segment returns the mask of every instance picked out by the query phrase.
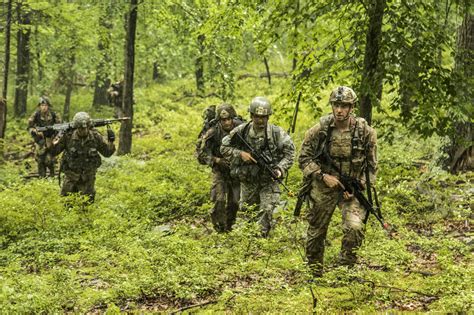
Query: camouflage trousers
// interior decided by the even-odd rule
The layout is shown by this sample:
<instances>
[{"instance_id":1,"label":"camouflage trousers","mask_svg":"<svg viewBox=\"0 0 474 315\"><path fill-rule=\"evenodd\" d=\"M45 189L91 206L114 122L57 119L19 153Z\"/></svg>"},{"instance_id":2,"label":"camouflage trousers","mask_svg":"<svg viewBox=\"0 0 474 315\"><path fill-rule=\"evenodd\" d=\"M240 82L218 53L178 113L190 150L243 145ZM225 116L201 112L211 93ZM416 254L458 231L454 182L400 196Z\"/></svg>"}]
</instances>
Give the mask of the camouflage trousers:
<instances>
[{"instance_id":1,"label":"camouflage trousers","mask_svg":"<svg viewBox=\"0 0 474 315\"><path fill-rule=\"evenodd\" d=\"M322 271L326 237L331 218L337 205L342 211L342 218L343 236L340 257L340 264L352 266L356 261L356 255L354 251L359 248L362 243L364 235L364 219L366 215L366 211L360 204L356 198L349 200L343 200L341 189L333 189L328 187L321 181L317 180L313 180L312 187L309 198L309 204L310 208L307 217L309 224L307 234L307 239L306 254L309 264L313 269L315 275L320 275Z\"/></svg>"},{"instance_id":2,"label":"camouflage trousers","mask_svg":"<svg viewBox=\"0 0 474 315\"><path fill-rule=\"evenodd\" d=\"M267 237L273 225L272 219L274 211L279 204L280 198L280 188L278 182L270 181L272 182L265 182L261 183L257 182L241 182L241 195L240 206L242 210L249 206L257 205L257 217L261 227L262 236Z\"/></svg>"},{"instance_id":3,"label":"camouflage trousers","mask_svg":"<svg viewBox=\"0 0 474 315\"><path fill-rule=\"evenodd\" d=\"M62 185L61 190L61 195L65 196L72 193L80 193L89 197L89 202L94 202L96 190L95 192L95 184L96 174L95 172L82 174L77 173L70 171L65 171L64 174L65 174Z\"/></svg>"},{"instance_id":4,"label":"camouflage trousers","mask_svg":"<svg viewBox=\"0 0 474 315\"><path fill-rule=\"evenodd\" d=\"M236 219L236 215L239 207L240 187L239 180L231 179L229 174L225 174L221 171L213 170L212 186L211 191L211 199L214 203L214 206L211 212L211 218L215 231L221 232L230 231Z\"/></svg>"},{"instance_id":5,"label":"camouflage trousers","mask_svg":"<svg viewBox=\"0 0 474 315\"><path fill-rule=\"evenodd\" d=\"M35 159L37 163L38 169L38 173L39 177L46 177L46 169L50 170L49 171L49 176L54 176L55 170L55 161L56 163L55 157L51 154L49 150L45 144L39 145L41 144L36 144L35 151L36 149Z\"/></svg>"}]
</instances>

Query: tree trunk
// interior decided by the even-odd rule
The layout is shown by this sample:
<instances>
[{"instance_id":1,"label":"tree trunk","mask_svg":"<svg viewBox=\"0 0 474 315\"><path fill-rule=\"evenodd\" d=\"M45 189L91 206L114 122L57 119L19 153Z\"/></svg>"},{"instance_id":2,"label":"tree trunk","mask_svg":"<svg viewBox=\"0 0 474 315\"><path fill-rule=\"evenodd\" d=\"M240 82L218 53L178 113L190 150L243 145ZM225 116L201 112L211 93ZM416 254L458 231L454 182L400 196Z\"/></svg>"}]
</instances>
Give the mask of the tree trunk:
<instances>
[{"instance_id":1,"label":"tree trunk","mask_svg":"<svg viewBox=\"0 0 474 315\"><path fill-rule=\"evenodd\" d=\"M10 51L10 36L12 12L12 0L9 0L7 4L7 9L5 31L5 56L3 76L3 85L2 96L0 99L0 139L4 139L5 135L7 120L7 101L8 81L9 73ZM4 151L3 140L0 140L0 160L3 160L3 153Z\"/></svg>"},{"instance_id":2,"label":"tree trunk","mask_svg":"<svg viewBox=\"0 0 474 315\"><path fill-rule=\"evenodd\" d=\"M153 69L152 78L154 82L159 82L160 80L159 64L156 60L153 64Z\"/></svg>"},{"instance_id":3,"label":"tree trunk","mask_svg":"<svg viewBox=\"0 0 474 315\"><path fill-rule=\"evenodd\" d=\"M271 87L271 75L269 67L268 61L266 57L264 57L264 63L268 79L268 82Z\"/></svg>"},{"instance_id":4,"label":"tree trunk","mask_svg":"<svg viewBox=\"0 0 474 315\"><path fill-rule=\"evenodd\" d=\"M70 119L70 109L71 97L74 85L75 77L74 64L75 66L75 55L72 51L72 54L69 59L69 63L67 65L67 69L66 71L67 75L66 82L66 86L65 101L63 111L63 120L65 121L69 121Z\"/></svg>"},{"instance_id":5,"label":"tree trunk","mask_svg":"<svg viewBox=\"0 0 474 315\"><path fill-rule=\"evenodd\" d=\"M195 71L196 85L197 91L199 95L204 95L205 90L204 71L204 62L203 58L205 46L204 47L205 35L201 34L197 37L197 43L199 52L197 58L196 56L195 65Z\"/></svg>"},{"instance_id":6,"label":"tree trunk","mask_svg":"<svg viewBox=\"0 0 474 315\"><path fill-rule=\"evenodd\" d=\"M100 32L99 30L100 37L99 35L98 49L102 57L97 66L96 73L96 77L94 83L94 89L93 106L96 107L100 105L107 105L108 103L107 90L110 85L111 81L109 75L108 66L111 60L111 59L108 53L110 38L110 33L109 31L112 27L108 21L111 17L110 16L109 9L107 9L106 15L99 18L99 24Z\"/></svg>"},{"instance_id":7,"label":"tree trunk","mask_svg":"<svg viewBox=\"0 0 474 315\"><path fill-rule=\"evenodd\" d=\"M133 95L134 73L135 42L137 19L137 4L138 0L131 0L130 5L129 18L128 18L126 43L125 60L125 69L123 107L124 115L131 118L130 120L122 122L120 129L120 134L119 145L117 154L123 155L131 152L132 140L133 114Z\"/></svg>"},{"instance_id":8,"label":"tree trunk","mask_svg":"<svg viewBox=\"0 0 474 315\"><path fill-rule=\"evenodd\" d=\"M472 87L468 82L473 82L474 68L474 34L474 15L470 14L467 8L466 13L464 17L462 25L458 28L457 49L455 60L455 71L463 81L457 84L457 99L460 100L458 106L463 106L463 102L467 104L467 119L472 119L472 114L469 110L474 102ZM474 133L474 124L467 120L454 122L455 128L454 132L450 137L450 144L445 148L448 158L444 166L449 169L450 172L455 174L461 172L474 171L474 149L473 145Z\"/></svg>"},{"instance_id":9,"label":"tree trunk","mask_svg":"<svg viewBox=\"0 0 474 315\"><path fill-rule=\"evenodd\" d=\"M30 59L30 47L29 49L30 31L28 27L23 29L22 25L29 25L30 21L29 14L23 14L21 11L21 3L17 3L17 12L20 25L17 35L17 66L16 81L14 105L14 115L17 117L22 116L26 113L29 77Z\"/></svg>"},{"instance_id":10,"label":"tree trunk","mask_svg":"<svg viewBox=\"0 0 474 315\"><path fill-rule=\"evenodd\" d=\"M412 116L412 111L417 105L417 101L413 99L414 92L419 89L419 85L418 74L419 74L418 65L415 53L417 49L416 43L412 46L406 48L405 55L402 62L400 76L399 90L400 100L401 118L405 121L409 121Z\"/></svg>"},{"instance_id":11,"label":"tree trunk","mask_svg":"<svg viewBox=\"0 0 474 315\"><path fill-rule=\"evenodd\" d=\"M366 119L369 125L371 124L372 112L373 104L378 104L382 93L382 71L378 62L381 39L383 16L386 3L386 0L376 0L369 3L368 16L369 14L369 24L366 36L366 44L364 62L364 66L360 90L360 116Z\"/></svg>"}]
</instances>

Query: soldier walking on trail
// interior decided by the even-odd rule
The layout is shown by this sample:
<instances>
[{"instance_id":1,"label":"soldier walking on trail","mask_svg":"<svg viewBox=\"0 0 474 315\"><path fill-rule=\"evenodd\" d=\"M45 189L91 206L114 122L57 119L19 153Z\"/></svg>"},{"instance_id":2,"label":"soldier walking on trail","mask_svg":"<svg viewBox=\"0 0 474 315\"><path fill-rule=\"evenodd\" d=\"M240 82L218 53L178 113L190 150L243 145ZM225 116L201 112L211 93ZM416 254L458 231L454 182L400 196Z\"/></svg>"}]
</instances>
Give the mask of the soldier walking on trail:
<instances>
[{"instance_id":1,"label":"soldier walking on trail","mask_svg":"<svg viewBox=\"0 0 474 315\"><path fill-rule=\"evenodd\" d=\"M279 184L270 173L269 169L276 178L283 178L288 170L293 164L295 149L294 145L290 137L281 127L268 123L269 117L272 113L271 103L264 97L256 97L251 102L249 109L251 121L241 125L232 130L229 135L222 140L221 153L231 164L231 174L241 181L241 196L240 205L242 210L246 206L256 205L258 210L258 219L261 226L261 236L267 238L272 227L272 218L274 210L278 206L280 197L280 189ZM270 166L264 167L263 160L269 161ZM253 152L245 145L243 141L252 147Z\"/></svg>"},{"instance_id":2,"label":"soldier walking on trail","mask_svg":"<svg viewBox=\"0 0 474 315\"><path fill-rule=\"evenodd\" d=\"M213 175L211 193L211 198L214 204L211 214L211 218L214 228L218 232L226 232L231 230L236 219L236 215L239 207L240 189L239 179L231 178L229 165L220 152L220 148L223 138L228 135L231 130L243 122L237 116L235 109L231 105L223 104L218 107L216 112L217 118L216 123L205 132L202 136L198 153L198 160L201 164L211 166Z\"/></svg>"},{"instance_id":3,"label":"soldier walking on trail","mask_svg":"<svg viewBox=\"0 0 474 315\"><path fill-rule=\"evenodd\" d=\"M106 157L110 157L115 151L115 147L114 143L115 137L114 133L111 129L107 129L107 140L95 129L91 125L91 119L88 113L82 112L77 112L73 119L73 128L65 133L61 138L54 143L52 151L55 156L64 151L61 163L61 170L65 175L61 190L61 195L65 196L71 193L79 192L89 197L90 202L93 202L95 197L95 182L97 170L101 164L101 158L100 154Z\"/></svg>"},{"instance_id":4,"label":"soldier walking on trail","mask_svg":"<svg viewBox=\"0 0 474 315\"><path fill-rule=\"evenodd\" d=\"M51 102L47 96L43 96L39 98L38 109L28 118L28 129L35 142L35 157L38 167L38 177L46 177L46 169L49 169L49 176L54 176L55 170L55 159L51 152L51 150L53 139L56 134L54 131L48 132L38 132L35 128L49 126L62 122L60 116L52 110Z\"/></svg>"},{"instance_id":5,"label":"soldier walking on trail","mask_svg":"<svg viewBox=\"0 0 474 315\"><path fill-rule=\"evenodd\" d=\"M311 181L311 189L308 196L309 204L306 256L315 277L322 276L325 241L329 224L334 211L337 205L342 211L342 225L344 233L340 255L340 264L351 266L356 262L356 251L360 246L364 238L365 219L368 213L341 182L341 178L353 178L364 187L366 183L366 178L370 178L370 183L374 183L377 168L376 147L376 133L363 118L355 117L352 113L357 97L352 88L341 86L332 91L329 102L332 108L332 114L321 117L320 122L307 131L301 149L299 160L299 166L306 180Z\"/></svg>"}]
</instances>

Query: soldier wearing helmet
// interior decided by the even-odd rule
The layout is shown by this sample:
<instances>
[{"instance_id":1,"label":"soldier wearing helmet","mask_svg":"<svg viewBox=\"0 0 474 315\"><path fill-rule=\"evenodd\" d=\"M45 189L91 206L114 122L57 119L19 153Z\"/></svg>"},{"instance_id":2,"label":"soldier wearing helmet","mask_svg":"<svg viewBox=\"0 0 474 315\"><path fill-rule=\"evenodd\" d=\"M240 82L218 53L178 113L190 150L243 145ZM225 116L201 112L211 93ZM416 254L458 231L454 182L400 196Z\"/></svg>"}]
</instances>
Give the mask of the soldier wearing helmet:
<instances>
[{"instance_id":1,"label":"soldier wearing helmet","mask_svg":"<svg viewBox=\"0 0 474 315\"><path fill-rule=\"evenodd\" d=\"M37 108L33 114L28 118L28 129L35 142L35 157L38 167L38 173L39 177L45 177L47 168L49 171L49 176L54 176L55 170L55 159L50 151L55 133L53 132L37 132L36 128L48 126L62 122L60 116L52 110L51 102L49 98L45 96L41 96L38 103Z\"/></svg>"},{"instance_id":2,"label":"soldier wearing helmet","mask_svg":"<svg viewBox=\"0 0 474 315\"><path fill-rule=\"evenodd\" d=\"M280 190L278 182L274 180L266 169L257 163L256 159L240 139L245 140L259 156L265 156L271 163L270 167L281 179L293 164L295 148L290 136L280 127L269 123L268 121L273 112L270 102L267 98L258 96L252 100L248 109L251 119L249 123L243 124L232 130L230 134L222 140L221 152L231 165L231 174L241 181L241 198L240 202L241 208L252 205L256 205L258 210L258 219L261 226L261 237L268 237L273 224L272 219L274 211L279 204Z\"/></svg>"},{"instance_id":3,"label":"soldier wearing helmet","mask_svg":"<svg viewBox=\"0 0 474 315\"><path fill-rule=\"evenodd\" d=\"M340 86L332 91L329 100L332 110L332 114L321 117L319 123L314 126L307 131L301 149L299 160L299 166L303 173L305 180L311 182L311 189L307 197L309 204L307 240L306 252L308 261L313 270L314 276L321 276L323 271L323 260L327 230L333 213L337 205L342 210L343 226L344 234L339 259L340 264L350 266L356 263L356 251L361 245L364 235L364 228L367 212L340 181L341 176L348 176L355 179L365 186L366 175L370 177L370 182L374 184L377 166L376 149L376 133L363 118L357 117L352 113L357 99L355 92L350 87Z\"/></svg>"},{"instance_id":4,"label":"soldier wearing helmet","mask_svg":"<svg viewBox=\"0 0 474 315\"><path fill-rule=\"evenodd\" d=\"M90 201L93 202L95 197L95 182L97 170L101 164L101 158L100 154L105 157L109 157L115 152L115 144L114 146L115 135L111 129L107 129L107 140L91 125L91 119L88 113L84 112L77 112L74 117L72 124L73 128L67 132L58 140L54 143L52 151L55 156L64 151L61 163L61 170L65 175L61 190L61 195L65 196L71 193L80 193L88 196Z\"/></svg>"},{"instance_id":5,"label":"soldier wearing helmet","mask_svg":"<svg viewBox=\"0 0 474 315\"><path fill-rule=\"evenodd\" d=\"M239 206L240 190L240 184L238 180L230 176L230 170L228 162L225 160L219 150L224 137L228 135L231 130L242 123L242 120L238 117L236 112L232 105L227 104L223 104L217 107L215 123L202 135L200 143L200 147L197 151L198 153L198 161L202 164L211 167L213 175L212 179L211 198L214 203L214 206L211 212L211 218L214 228L217 232L226 232L231 230L236 218L237 211Z\"/></svg>"}]
</instances>

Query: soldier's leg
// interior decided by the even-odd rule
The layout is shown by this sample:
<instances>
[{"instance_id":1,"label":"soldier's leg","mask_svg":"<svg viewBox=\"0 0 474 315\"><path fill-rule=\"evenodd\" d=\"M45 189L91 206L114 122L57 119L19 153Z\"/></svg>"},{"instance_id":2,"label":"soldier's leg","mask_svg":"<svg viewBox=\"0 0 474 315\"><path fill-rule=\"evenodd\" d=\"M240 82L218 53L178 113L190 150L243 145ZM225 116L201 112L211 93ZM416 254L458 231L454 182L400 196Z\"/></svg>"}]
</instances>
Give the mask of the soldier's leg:
<instances>
[{"instance_id":1,"label":"soldier's leg","mask_svg":"<svg viewBox=\"0 0 474 315\"><path fill-rule=\"evenodd\" d=\"M341 193L327 187L324 183L317 181L313 181L309 201L310 205L307 217L309 225L307 232L307 236L306 255L308 260L308 264L312 270L314 276L322 276L323 268L325 245L325 241L329 224Z\"/></svg>"},{"instance_id":2,"label":"soldier's leg","mask_svg":"<svg viewBox=\"0 0 474 315\"><path fill-rule=\"evenodd\" d=\"M77 180L76 176L70 176L72 175L65 174L62 185L60 194L62 195L60 196L66 196L69 194L73 193L78 192L77 181Z\"/></svg>"},{"instance_id":3,"label":"soldier's leg","mask_svg":"<svg viewBox=\"0 0 474 315\"><path fill-rule=\"evenodd\" d=\"M240 191L240 184L238 181L234 180L229 180L227 184L228 184L227 205L227 230L231 230L234 223L235 223L238 209L239 209Z\"/></svg>"},{"instance_id":4,"label":"soldier's leg","mask_svg":"<svg viewBox=\"0 0 474 315\"><path fill-rule=\"evenodd\" d=\"M240 185L240 194L239 209L243 212L245 212L249 206L259 205L260 202L259 189L258 185L254 183L245 182L241 182Z\"/></svg>"},{"instance_id":5,"label":"soldier's leg","mask_svg":"<svg viewBox=\"0 0 474 315\"><path fill-rule=\"evenodd\" d=\"M38 169L38 176L41 177L46 177L46 154L38 154L37 153L36 158Z\"/></svg>"},{"instance_id":6,"label":"soldier's leg","mask_svg":"<svg viewBox=\"0 0 474 315\"><path fill-rule=\"evenodd\" d=\"M224 178L220 172L214 171L213 173L211 193L211 199L214 203L214 207L211 211L211 220L213 224L214 228L217 232L224 232L226 229L226 219L227 221L226 212L226 184Z\"/></svg>"},{"instance_id":7,"label":"soldier's leg","mask_svg":"<svg viewBox=\"0 0 474 315\"><path fill-rule=\"evenodd\" d=\"M49 171L49 175L50 177L54 177L55 173L55 159L53 155L52 157L52 154L48 152L46 155L46 165Z\"/></svg>"},{"instance_id":8,"label":"soldier's leg","mask_svg":"<svg viewBox=\"0 0 474 315\"><path fill-rule=\"evenodd\" d=\"M268 237L269 233L272 228L273 223L272 220L274 211L278 205L280 198L280 190L278 182L271 182L263 185L260 191L260 203L259 222L262 227L262 237Z\"/></svg>"},{"instance_id":9,"label":"soldier's leg","mask_svg":"<svg viewBox=\"0 0 474 315\"><path fill-rule=\"evenodd\" d=\"M341 201L340 205L339 205L342 210L343 228L344 235L342 241L340 257L340 264L351 266L356 263L357 259L355 251L361 246L364 236L364 229L365 227L363 221L366 215L366 211L360 204L358 200L354 198L348 201Z\"/></svg>"},{"instance_id":10,"label":"soldier's leg","mask_svg":"<svg viewBox=\"0 0 474 315\"><path fill-rule=\"evenodd\" d=\"M96 175L97 174L93 173L91 174L83 175L81 176L81 180L79 183L79 191L83 194L89 197L89 203L93 203L95 199L95 193L96 195L95 186Z\"/></svg>"}]
</instances>

